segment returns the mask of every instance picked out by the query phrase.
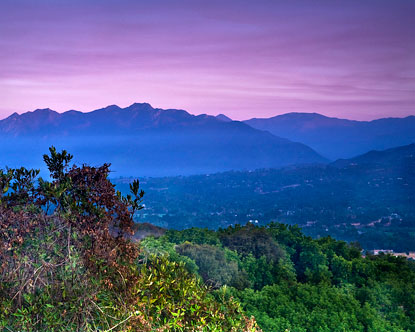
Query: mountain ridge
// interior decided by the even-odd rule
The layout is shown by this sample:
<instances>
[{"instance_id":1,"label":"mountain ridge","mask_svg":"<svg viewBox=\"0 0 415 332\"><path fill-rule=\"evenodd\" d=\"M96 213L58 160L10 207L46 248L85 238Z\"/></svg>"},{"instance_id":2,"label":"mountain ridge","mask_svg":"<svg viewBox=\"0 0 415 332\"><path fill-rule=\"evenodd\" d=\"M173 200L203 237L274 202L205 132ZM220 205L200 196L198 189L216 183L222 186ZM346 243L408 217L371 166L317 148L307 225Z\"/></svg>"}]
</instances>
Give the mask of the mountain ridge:
<instances>
[{"instance_id":1,"label":"mountain ridge","mask_svg":"<svg viewBox=\"0 0 415 332\"><path fill-rule=\"evenodd\" d=\"M317 113L288 113L269 118L252 118L243 122L257 129L269 131L272 134L305 144L311 147L329 159L334 160L341 158L350 158L374 149L380 150L408 144L415 142L415 116L411 115L403 118L391 117L365 121L352 120L328 117Z\"/></svg>"},{"instance_id":2,"label":"mountain ridge","mask_svg":"<svg viewBox=\"0 0 415 332\"><path fill-rule=\"evenodd\" d=\"M233 169L254 169L264 167L279 167L294 164L326 162L326 159L304 144L294 142L254 128L240 121L223 121L205 114L193 115L183 110L153 108L149 103L135 103L125 108L113 105L85 113L72 110L64 113L58 113L49 109L40 109L20 115L14 115L0 121L0 137L9 141L15 148L6 145L0 148L0 152L3 157L0 163L4 164L11 161L33 167L41 165L40 160L34 166L32 158L36 158L35 152L40 155L46 152L48 145L54 145L67 150L92 164L99 164L110 160L118 174L129 175L149 175L160 176L164 175L208 173Z\"/></svg>"},{"instance_id":3,"label":"mountain ridge","mask_svg":"<svg viewBox=\"0 0 415 332\"><path fill-rule=\"evenodd\" d=\"M404 165L409 162L409 160L413 161L415 157L415 142L407 145L395 147L383 150L372 150L365 153L352 158L344 159L339 159L329 164L338 168L361 166L367 167L382 166L390 167L390 165Z\"/></svg>"}]
</instances>

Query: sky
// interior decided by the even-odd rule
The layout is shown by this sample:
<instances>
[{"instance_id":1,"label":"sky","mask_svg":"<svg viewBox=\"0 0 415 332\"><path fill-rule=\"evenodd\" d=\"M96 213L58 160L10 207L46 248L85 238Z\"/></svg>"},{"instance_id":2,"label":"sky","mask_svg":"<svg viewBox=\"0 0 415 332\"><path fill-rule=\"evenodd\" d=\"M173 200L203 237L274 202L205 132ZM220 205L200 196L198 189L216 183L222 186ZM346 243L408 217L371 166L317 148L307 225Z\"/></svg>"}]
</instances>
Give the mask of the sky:
<instances>
[{"instance_id":1,"label":"sky","mask_svg":"<svg viewBox=\"0 0 415 332\"><path fill-rule=\"evenodd\" d=\"M259 117L268 117L289 112L315 112L336 117L364 120L386 117L402 117L415 114L415 0L208 0L144 0L0 0L0 120L15 112L21 113L39 108L50 108L60 112L72 109L88 111L114 104L125 107L135 102L149 102L153 107L185 109L193 114L225 114L237 120Z\"/></svg>"}]
</instances>

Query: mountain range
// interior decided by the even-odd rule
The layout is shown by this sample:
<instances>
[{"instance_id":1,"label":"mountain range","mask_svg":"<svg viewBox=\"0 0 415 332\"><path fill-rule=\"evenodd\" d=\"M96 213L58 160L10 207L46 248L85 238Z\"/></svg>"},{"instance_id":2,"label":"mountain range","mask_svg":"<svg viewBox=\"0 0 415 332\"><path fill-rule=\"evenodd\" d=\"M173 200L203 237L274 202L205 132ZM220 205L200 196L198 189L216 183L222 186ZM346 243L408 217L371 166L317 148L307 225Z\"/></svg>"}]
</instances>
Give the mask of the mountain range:
<instances>
[{"instance_id":1,"label":"mountain range","mask_svg":"<svg viewBox=\"0 0 415 332\"><path fill-rule=\"evenodd\" d=\"M93 165L111 162L116 175L162 176L167 175L209 173L234 169L254 169L266 167L278 167L295 164L321 163L327 160L305 144L278 137L268 132L252 128L245 123L206 115L192 115L183 110L154 108L146 103L136 103L124 109L114 105L86 113L71 110L63 113L58 113L49 109L40 109L20 115L16 113L0 121L0 137L4 142L0 148L0 167L8 166L15 167L22 165L29 167L41 168L43 164L41 156L47 152L48 146L53 145L60 149L66 149L78 159Z\"/></svg>"},{"instance_id":2,"label":"mountain range","mask_svg":"<svg viewBox=\"0 0 415 332\"><path fill-rule=\"evenodd\" d=\"M315 113L288 113L269 118L254 118L243 122L255 128L268 131L273 134L293 141L300 142L309 146L325 157L334 160L341 158L350 158L371 150L381 150L403 145L411 144L415 142L415 116L410 116L403 118L386 118L370 121L359 121L327 117L323 115Z\"/></svg>"},{"instance_id":3,"label":"mountain range","mask_svg":"<svg viewBox=\"0 0 415 332\"><path fill-rule=\"evenodd\" d=\"M342 158L350 158L372 150L381 150L415 142L415 115L404 118L387 118L370 121L360 121L332 118L315 113L289 113L269 118L255 118L243 121L235 121L223 114L212 116L204 114L195 116L183 110L153 108L149 103L135 103L125 108L113 105L85 113L73 110L61 113L48 109L39 109L21 114L15 113L0 121L0 137L5 143L0 146L0 167L8 166L15 167L22 165L29 167L43 168L42 154L47 152L49 145L68 150L80 160L94 165L111 162L116 175L160 176L211 173L229 170L246 170L302 164L324 163Z\"/></svg>"}]
</instances>

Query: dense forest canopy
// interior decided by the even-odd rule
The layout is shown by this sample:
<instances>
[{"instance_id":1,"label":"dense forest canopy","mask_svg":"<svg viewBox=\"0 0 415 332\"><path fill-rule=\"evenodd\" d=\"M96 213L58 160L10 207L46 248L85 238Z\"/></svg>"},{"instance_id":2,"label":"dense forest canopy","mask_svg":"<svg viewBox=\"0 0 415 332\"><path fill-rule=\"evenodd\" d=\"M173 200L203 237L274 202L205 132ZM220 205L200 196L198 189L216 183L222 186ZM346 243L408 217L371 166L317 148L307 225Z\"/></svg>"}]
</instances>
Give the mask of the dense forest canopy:
<instances>
[{"instance_id":1,"label":"dense forest canopy","mask_svg":"<svg viewBox=\"0 0 415 332\"><path fill-rule=\"evenodd\" d=\"M219 290L226 288L227 295L237 298L248 315L254 315L263 331L298 331L302 332L347 331L415 331L415 262L402 257L395 257L391 255L370 255L362 256L359 243L348 243L328 237L317 239L304 235L298 227L275 223L260 227L249 223L245 226L238 225L217 231L195 228L180 231L176 230L167 230L165 234L158 238L146 238L142 243L150 251L157 249L178 262L185 262L190 270L195 271L206 283Z\"/></svg>"}]
</instances>

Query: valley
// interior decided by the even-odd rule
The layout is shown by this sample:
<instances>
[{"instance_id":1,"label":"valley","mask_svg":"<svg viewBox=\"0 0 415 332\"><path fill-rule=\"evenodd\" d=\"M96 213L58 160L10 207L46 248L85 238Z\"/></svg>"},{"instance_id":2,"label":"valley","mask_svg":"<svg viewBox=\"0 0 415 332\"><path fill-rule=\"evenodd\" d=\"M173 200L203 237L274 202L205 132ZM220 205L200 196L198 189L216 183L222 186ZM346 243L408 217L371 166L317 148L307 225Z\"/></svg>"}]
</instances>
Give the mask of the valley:
<instances>
[{"instance_id":1,"label":"valley","mask_svg":"<svg viewBox=\"0 0 415 332\"><path fill-rule=\"evenodd\" d=\"M225 228L230 225L252 223L259 225L265 225L272 221L299 225L305 233L317 238L329 235L347 241L357 241L366 249L393 249L398 252L415 251L415 245L415 145L406 146L377 152L372 152L347 160L340 160L327 165L289 167L280 169L263 169L252 171L239 171L183 177L141 178L141 184L146 193L145 209L136 216L137 222L149 222L162 227L181 229L192 227ZM113 181L122 192L127 190L131 178L114 178Z\"/></svg>"}]
</instances>

